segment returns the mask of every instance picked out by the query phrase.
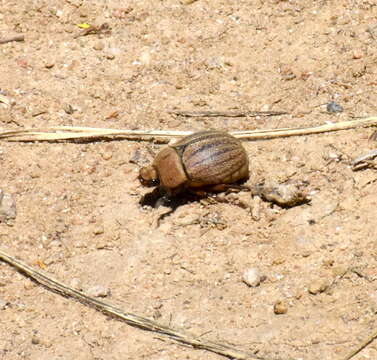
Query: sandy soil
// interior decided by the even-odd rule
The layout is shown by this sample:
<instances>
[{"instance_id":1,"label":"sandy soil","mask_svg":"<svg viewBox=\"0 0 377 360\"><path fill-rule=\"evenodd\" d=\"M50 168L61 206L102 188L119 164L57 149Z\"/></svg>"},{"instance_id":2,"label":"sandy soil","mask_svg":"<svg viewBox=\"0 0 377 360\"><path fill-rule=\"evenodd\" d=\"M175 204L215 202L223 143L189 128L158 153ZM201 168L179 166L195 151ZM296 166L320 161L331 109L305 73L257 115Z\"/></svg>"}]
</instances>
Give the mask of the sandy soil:
<instances>
[{"instance_id":1,"label":"sandy soil","mask_svg":"<svg viewBox=\"0 0 377 360\"><path fill-rule=\"evenodd\" d=\"M180 207L155 230L152 225L157 210L139 205L140 198L150 190L140 186L136 178L140 165L151 160L146 143L123 141L43 143L0 143L1 176L0 189L16 196L18 216L11 224L0 223L1 249L71 285L98 296L124 309L219 341L225 341L269 359L339 359L376 328L377 294L377 252L376 231L377 173L375 169L353 172L348 161L377 147L377 143L368 139L373 129L359 129L327 134L244 143L251 165L250 185L266 180L283 181L290 179L307 182L313 203L285 210L262 201L259 221L237 205L191 202ZM24 33L25 41L0 44L0 93L12 101L10 105L0 103L0 127L4 129L65 125L117 128L193 130L213 128L227 130L259 129L317 125L377 114L376 72L377 44L373 29L376 25L377 7L373 1L212 1L200 0L186 6L177 0L156 1L42 0L4 0L0 9L0 37ZM184 359L221 359L218 355L159 340L154 335L109 318L81 304L49 292L1 262L0 267L0 358L5 360L26 359L144 359L161 360ZM277 117L243 118L180 118L167 113L171 110L285 110L290 114ZM77 37L78 23L109 24L112 32ZM241 279L247 269L257 270L266 279L257 287L248 287ZM377 359L377 343L373 343L353 359ZM332 100L343 106L343 113L328 114L324 105ZM284 314L274 313L279 301ZM251 202L249 193L238 196ZM136 165L135 154L142 154Z\"/></svg>"}]
</instances>

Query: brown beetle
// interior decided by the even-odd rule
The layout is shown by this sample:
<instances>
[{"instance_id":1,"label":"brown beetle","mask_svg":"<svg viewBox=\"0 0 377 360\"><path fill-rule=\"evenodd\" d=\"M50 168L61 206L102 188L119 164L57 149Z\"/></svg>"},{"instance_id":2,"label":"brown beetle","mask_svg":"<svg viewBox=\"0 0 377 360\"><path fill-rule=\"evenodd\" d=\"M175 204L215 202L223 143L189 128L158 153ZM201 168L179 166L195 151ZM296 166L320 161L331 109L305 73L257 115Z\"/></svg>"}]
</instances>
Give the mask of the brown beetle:
<instances>
[{"instance_id":1,"label":"brown beetle","mask_svg":"<svg viewBox=\"0 0 377 360\"><path fill-rule=\"evenodd\" d=\"M246 152L240 141L226 132L216 131L203 131L192 134L169 146L164 147L157 155L153 161L152 165L141 168L139 174L139 179L142 184L148 186L155 186L159 185L166 191L168 195L175 195L185 189L197 192L194 190L203 189L209 191L221 191L231 186L231 184L240 183L246 181L249 177L248 157Z\"/></svg>"}]
</instances>

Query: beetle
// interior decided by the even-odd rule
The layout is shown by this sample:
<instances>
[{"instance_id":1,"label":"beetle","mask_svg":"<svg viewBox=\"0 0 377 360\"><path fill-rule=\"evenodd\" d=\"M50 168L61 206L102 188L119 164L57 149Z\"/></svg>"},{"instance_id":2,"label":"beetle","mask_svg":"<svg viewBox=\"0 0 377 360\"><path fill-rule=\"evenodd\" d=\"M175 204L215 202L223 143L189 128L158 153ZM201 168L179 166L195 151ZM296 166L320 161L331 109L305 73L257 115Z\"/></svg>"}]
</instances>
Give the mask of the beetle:
<instances>
[{"instance_id":1,"label":"beetle","mask_svg":"<svg viewBox=\"0 0 377 360\"><path fill-rule=\"evenodd\" d=\"M148 166L141 168L139 172L139 179L142 185L147 186L159 186L165 191L168 196L173 196L181 193L186 190L196 193L203 191L214 192L223 191L235 185L245 182L249 177L249 162L247 154L240 141L228 133L214 130L197 132L183 138L174 144L164 147L156 156L152 164Z\"/></svg>"}]
</instances>

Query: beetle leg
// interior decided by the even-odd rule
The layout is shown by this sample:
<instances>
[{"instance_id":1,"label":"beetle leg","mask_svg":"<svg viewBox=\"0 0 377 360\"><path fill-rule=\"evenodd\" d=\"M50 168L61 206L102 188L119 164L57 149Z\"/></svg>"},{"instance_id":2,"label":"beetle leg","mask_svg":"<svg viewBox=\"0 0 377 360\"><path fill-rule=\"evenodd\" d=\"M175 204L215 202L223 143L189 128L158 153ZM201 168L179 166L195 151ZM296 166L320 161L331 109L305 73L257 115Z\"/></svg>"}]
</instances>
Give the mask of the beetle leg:
<instances>
[{"instance_id":1,"label":"beetle leg","mask_svg":"<svg viewBox=\"0 0 377 360\"><path fill-rule=\"evenodd\" d=\"M158 215L154 220L152 226L152 227L157 228L159 227L162 221L163 220L167 217L171 215L171 214L175 212L176 208L172 208L167 211L163 213Z\"/></svg>"},{"instance_id":2,"label":"beetle leg","mask_svg":"<svg viewBox=\"0 0 377 360\"><path fill-rule=\"evenodd\" d=\"M236 191L236 192L243 191L250 191L250 187L246 185L234 184L219 184L208 187L206 187L207 192L212 192L216 193L221 192L230 193Z\"/></svg>"},{"instance_id":3,"label":"beetle leg","mask_svg":"<svg viewBox=\"0 0 377 360\"><path fill-rule=\"evenodd\" d=\"M209 191L201 189L201 188L196 189L194 188L188 188L188 191L193 195L201 198L209 196L208 195L208 193Z\"/></svg>"},{"instance_id":4,"label":"beetle leg","mask_svg":"<svg viewBox=\"0 0 377 360\"><path fill-rule=\"evenodd\" d=\"M244 191L251 191L251 187L247 185L235 184L226 184L227 186L226 192L229 193L233 191L231 190L236 190L237 192Z\"/></svg>"},{"instance_id":5,"label":"beetle leg","mask_svg":"<svg viewBox=\"0 0 377 360\"><path fill-rule=\"evenodd\" d=\"M221 193L225 192L225 194L228 194L234 192L247 191L251 191L250 187L246 185L234 184L218 184L216 185L206 186L198 188L188 188L187 190L192 194L201 198L206 197L212 193L216 194L217 193Z\"/></svg>"}]
</instances>

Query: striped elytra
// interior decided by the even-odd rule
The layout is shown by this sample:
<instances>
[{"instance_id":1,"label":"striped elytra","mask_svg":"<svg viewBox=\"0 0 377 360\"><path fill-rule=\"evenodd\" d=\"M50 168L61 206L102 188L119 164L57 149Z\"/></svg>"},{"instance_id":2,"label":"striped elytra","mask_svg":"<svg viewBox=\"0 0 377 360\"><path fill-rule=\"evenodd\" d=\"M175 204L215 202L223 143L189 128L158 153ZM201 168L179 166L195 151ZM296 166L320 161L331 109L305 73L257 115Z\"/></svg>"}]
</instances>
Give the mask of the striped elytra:
<instances>
[{"instance_id":1,"label":"striped elytra","mask_svg":"<svg viewBox=\"0 0 377 360\"><path fill-rule=\"evenodd\" d=\"M218 131L205 131L190 135L172 146L180 154L185 171L189 182L194 186L217 184L226 184L236 182L244 177L248 176L248 158L246 152L239 140L227 133Z\"/></svg>"},{"instance_id":2,"label":"striped elytra","mask_svg":"<svg viewBox=\"0 0 377 360\"><path fill-rule=\"evenodd\" d=\"M240 141L226 132L216 131L204 131L195 133L184 138L172 145L164 148L158 153L152 165L141 169L139 177L143 184L150 184L158 179L161 186L167 190L170 194L178 192L185 188L197 188L204 187L209 188L216 185L237 183L249 179L248 156Z\"/></svg>"}]
</instances>

